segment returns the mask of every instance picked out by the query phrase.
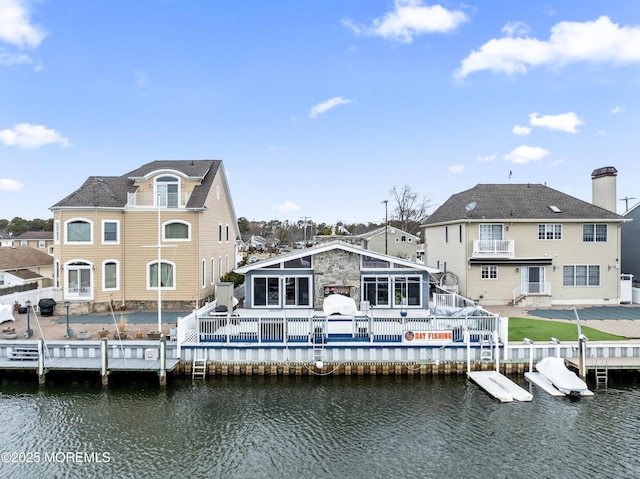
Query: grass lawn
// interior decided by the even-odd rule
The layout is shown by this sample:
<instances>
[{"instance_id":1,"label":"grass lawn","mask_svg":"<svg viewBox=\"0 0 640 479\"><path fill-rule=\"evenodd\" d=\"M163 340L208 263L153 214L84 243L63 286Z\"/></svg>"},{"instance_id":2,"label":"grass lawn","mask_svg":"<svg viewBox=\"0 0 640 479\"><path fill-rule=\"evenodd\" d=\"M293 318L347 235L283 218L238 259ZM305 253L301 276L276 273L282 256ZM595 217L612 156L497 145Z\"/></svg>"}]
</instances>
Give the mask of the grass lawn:
<instances>
[{"instance_id":1,"label":"grass lawn","mask_svg":"<svg viewBox=\"0 0 640 479\"><path fill-rule=\"evenodd\" d=\"M557 338L561 341L578 341L577 324L564 322L523 318L512 318L509 318L509 341L517 342L522 341L525 337L535 341L549 341L551 337ZM628 338L607 333L588 327L582 326L582 332L590 341L607 340L624 340Z\"/></svg>"}]
</instances>

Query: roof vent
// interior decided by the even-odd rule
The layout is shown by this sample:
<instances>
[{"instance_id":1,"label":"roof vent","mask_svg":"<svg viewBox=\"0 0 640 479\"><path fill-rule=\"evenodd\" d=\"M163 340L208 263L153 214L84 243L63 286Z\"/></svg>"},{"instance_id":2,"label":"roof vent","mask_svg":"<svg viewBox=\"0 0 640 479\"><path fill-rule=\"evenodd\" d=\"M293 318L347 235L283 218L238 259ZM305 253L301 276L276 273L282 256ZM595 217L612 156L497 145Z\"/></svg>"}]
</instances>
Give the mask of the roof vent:
<instances>
[{"instance_id":1,"label":"roof vent","mask_svg":"<svg viewBox=\"0 0 640 479\"><path fill-rule=\"evenodd\" d=\"M560 213L562 212L557 206L553 205L549 205L549 208L555 213Z\"/></svg>"}]
</instances>

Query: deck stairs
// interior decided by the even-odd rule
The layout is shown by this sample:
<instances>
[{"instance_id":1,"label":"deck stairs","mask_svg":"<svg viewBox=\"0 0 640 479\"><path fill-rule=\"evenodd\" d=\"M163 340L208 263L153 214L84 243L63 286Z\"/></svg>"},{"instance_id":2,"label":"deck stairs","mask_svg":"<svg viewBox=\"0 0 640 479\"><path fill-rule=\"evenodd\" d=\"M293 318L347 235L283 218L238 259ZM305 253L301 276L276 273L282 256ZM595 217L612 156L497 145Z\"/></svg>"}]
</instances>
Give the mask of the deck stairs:
<instances>
[{"instance_id":1,"label":"deck stairs","mask_svg":"<svg viewBox=\"0 0 640 479\"><path fill-rule=\"evenodd\" d=\"M38 345L25 345L23 346L12 347L9 352L8 356L10 360L24 360L31 361L38 360Z\"/></svg>"},{"instance_id":2,"label":"deck stairs","mask_svg":"<svg viewBox=\"0 0 640 479\"><path fill-rule=\"evenodd\" d=\"M194 355L192 365L192 380L200 379L205 380L207 373L207 363L206 354L204 349L194 349Z\"/></svg>"},{"instance_id":3,"label":"deck stairs","mask_svg":"<svg viewBox=\"0 0 640 479\"><path fill-rule=\"evenodd\" d=\"M525 294L520 294L512 300L512 305L515 306L522 300L526 298L528 296Z\"/></svg>"},{"instance_id":4,"label":"deck stairs","mask_svg":"<svg viewBox=\"0 0 640 479\"><path fill-rule=\"evenodd\" d=\"M608 380L608 361L606 356L601 357L603 358L598 358L597 354L594 353L593 357L594 359L596 384L598 387L602 385L607 388Z\"/></svg>"}]
</instances>

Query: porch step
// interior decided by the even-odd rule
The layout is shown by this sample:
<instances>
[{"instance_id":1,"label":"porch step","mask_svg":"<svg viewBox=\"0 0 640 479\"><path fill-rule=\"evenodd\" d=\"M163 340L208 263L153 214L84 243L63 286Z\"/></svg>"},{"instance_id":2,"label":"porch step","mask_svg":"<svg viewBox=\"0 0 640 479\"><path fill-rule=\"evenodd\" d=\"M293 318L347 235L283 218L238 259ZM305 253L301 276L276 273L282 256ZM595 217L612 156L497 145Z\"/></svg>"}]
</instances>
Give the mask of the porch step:
<instances>
[{"instance_id":1,"label":"porch step","mask_svg":"<svg viewBox=\"0 0 640 479\"><path fill-rule=\"evenodd\" d=\"M9 352L9 360L27 360L31 361L34 360L38 360L38 346L36 345L34 346L25 346L13 347Z\"/></svg>"}]
</instances>

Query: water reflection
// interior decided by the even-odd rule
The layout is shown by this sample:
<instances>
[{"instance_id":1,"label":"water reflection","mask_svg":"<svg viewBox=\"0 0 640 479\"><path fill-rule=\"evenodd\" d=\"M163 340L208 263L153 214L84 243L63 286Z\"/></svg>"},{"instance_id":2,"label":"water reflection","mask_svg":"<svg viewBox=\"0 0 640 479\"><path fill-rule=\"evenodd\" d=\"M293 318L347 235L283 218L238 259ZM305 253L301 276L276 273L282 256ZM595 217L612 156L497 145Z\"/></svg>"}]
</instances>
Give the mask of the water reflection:
<instances>
[{"instance_id":1,"label":"water reflection","mask_svg":"<svg viewBox=\"0 0 640 479\"><path fill-rule=\"evenodd\" d=\"M640 391L636 384L617 385L575 402L551 397L535 389L532 403L497 403L473 384L460 377L240 377L218 378L195 384L180 379L162 391L151 381L129 381L103 389L89 382L56 382L40 388L22 383L0 382L0 413L4 419L0 442L9 453L40 453L39 463L6 462L0 466L0 477L229 477L233 478L282 477L457 477L461 478L600 477L640 477L639 451ZM108 456L108 462L43 461L45 452L92 452Z\"/></svg>"}]
</instances>

